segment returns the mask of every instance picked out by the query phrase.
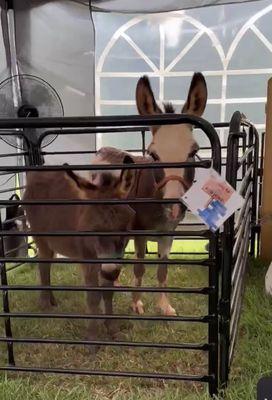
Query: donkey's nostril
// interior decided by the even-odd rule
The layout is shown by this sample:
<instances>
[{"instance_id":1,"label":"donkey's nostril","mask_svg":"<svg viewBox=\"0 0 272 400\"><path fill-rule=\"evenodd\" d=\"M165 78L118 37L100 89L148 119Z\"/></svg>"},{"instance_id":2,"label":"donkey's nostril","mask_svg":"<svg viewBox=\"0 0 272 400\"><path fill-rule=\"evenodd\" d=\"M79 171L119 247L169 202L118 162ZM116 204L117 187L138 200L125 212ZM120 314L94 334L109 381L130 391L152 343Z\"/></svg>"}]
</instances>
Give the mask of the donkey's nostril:
<instances>
[{"instance_id":1,"label":"donkey's nostril","mask_svg":"<svg viewBox=\"0 0 272 400\"><path fill-rule=\"evenodd\" d=\"M91 176L91 180L94 181L95 181L95 180L97 177L97 173L92 173Z\"/></svg>"},{"instance_id":2,"label":"donkey's nostril","mask_svg":"<svg viewBox=\"0 0 272 400\"><path fill-rule=\"evenodd\" d=\"M103 186L110 186L112 182L112 175L109 173L104 173L103 176Z\"/></svg>"},{"instance_id":3,"label":"donkey's nostril","mask_svg":"<svg viewBox=\"0 0 272 400\"><path fill-rule=\"evenodd\" d=\"M169 218L172 220L177 220L180 216L181 212L181 208L179 204L174 204L169 210Z\"/></svg>"}]
</instances>

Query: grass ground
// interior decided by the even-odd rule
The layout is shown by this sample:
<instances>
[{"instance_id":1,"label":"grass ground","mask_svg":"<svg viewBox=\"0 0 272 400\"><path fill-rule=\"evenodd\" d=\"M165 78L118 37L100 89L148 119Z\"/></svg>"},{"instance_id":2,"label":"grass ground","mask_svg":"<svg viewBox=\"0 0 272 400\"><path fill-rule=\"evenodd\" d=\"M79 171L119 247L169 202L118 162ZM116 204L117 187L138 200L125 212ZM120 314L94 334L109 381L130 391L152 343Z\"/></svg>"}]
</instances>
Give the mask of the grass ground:
<instances>
[{"instance_id":1,"label":"grass ground","mask_svg":"<svg viewBox=\"0 0 272 400\"><path fill-rule=\"evenodd\" d=\"M152 381L112 378L98 378L70 376L7 374L3 372L0 376L0 400L132 400L136 399L197 400L208 399L206 386L160 381ZM14 346L17 365L118 370L148 371L198 374L205 373L207 362L206 356L200 352L143 349L105 348L99 352L94 360L85 346L42 345L18 345ZM226 394L227 400L250 400L256 398L256 384L261 376L272 374L272 323L272 301L264 293L264 282L265 268L256 260L248 273L245 298L239 333L239 339L236 349L229 387ZM202 342L206 340L207 331L204 325L189 325L182 323L157 324L146 322L135 322L132 329L127 332L127 340L141 341ZM84 337L86 326L84 321L47 320L43 322L39 320L13 320L13 332L15 337L37 337L79 339ZM179 267L171 268L169 274L169 286L199 286L207 284L207 271L202 268ZM171 295L172 304L182 315L200 315L207 312L206 300L201 296L181 295ZM85 312L84 294L64 292L56 294L59 302L58 311L69 312ZM18 292L10 294L11 310L16 311L39 311L37 300L38 293L28 293ZM53 269L53 284L71 284L80 283L80 277L76 267L56 265ZM28 284L35 282L36 268L28 266L9 273L9 283ZM116 312L129 314L130 294L119 294L115 296ZM153 314L155 309L155 297L151 294L144 294L144 300L147 314ZM145 284L150 285L155 281L156 273L155 268L148 268L146 275ZM132 280L132 270L128 266L122 274L122 283L130 284ZM193 246L189 241L177 245L179 251L187 251ZM1 349L1 366L5 363L5 348L2 344ZM198 243L198 251L203 251L206 243Z\"/></svg>"}]
</instances>

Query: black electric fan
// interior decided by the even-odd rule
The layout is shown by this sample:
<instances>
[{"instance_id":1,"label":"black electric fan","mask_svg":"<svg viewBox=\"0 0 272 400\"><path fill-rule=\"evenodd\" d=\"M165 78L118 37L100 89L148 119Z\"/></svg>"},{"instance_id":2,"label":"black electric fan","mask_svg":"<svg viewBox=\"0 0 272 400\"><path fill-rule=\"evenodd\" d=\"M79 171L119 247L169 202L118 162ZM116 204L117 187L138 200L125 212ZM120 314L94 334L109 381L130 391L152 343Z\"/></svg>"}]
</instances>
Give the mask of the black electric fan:
<instances>
[{"instance_id":1,"label":"black electric fan","mask_svg":"<svg viewBox=\"0 0 272 400\"><path fill-rule=\"evenodd\" d=\"M65 114L60 97L56 91L49 83L42 79L32 75L21 74L9 77L0 83L0 118L13 118L56 117L61 117ZM9 133L9 135L0 135L1 139L13 147L20 149L24 149L24 145L22 141L18 140L22 133L26 136L29 142L36 143L43 132L51 130L44 128L25 128L23 129L4 130L5 133ZM47 146L53 142L57 136L56 134L48 135L42 140L41 147ZM19 104L15 106L14 97L14 87L19 86L20 94Z\"/></svg>"}]
</instances>

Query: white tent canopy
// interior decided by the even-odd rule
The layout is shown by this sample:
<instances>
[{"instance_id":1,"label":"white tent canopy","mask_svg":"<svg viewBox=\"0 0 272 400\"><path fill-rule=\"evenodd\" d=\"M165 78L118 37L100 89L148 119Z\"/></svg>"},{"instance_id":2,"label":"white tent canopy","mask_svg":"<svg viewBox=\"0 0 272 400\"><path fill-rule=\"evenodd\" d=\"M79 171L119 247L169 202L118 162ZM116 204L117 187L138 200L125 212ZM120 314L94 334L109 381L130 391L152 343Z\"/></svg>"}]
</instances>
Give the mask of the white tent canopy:
<instances>
[{"instance_id":1,"label":"white tent canopy","mask_svg":"<svg viewBox=\"0 0 272 400\"><path fill-rule=\"evenodd\" d=\"M192 0L139 0L135 1L125 0L94 0L90 1L92 8L101 11L123 12L128 13L154 13L174 11L187 9L191 9L200 7L215 6L233 3L241 3L253 1L262 1L260 0Z\"/></svg>"},{"instance_id":2,"label":"white tent canopy","mask_svg":"<svg viewBox=\"0 0 272 400\"><path fill-rule=\"evenodd\" d=\"M2 35L0 33L0 83L13 74L11 62L16 63L19 74L30 74L44 80L56 90L62 102L65 116L132 114L138 113L135 106L135 89L138 78L144 74L149 75L157 101L172 101L177 111L181 110L193 71L199 70L205 74L209 92L208 103L204 117L211 122L228 121L235 110L241 110L256 124L261 133L264 126L264 111L267 79L272 75L272 30L271 25L272 7L271 0L230 0L130 0L13 0L13 8L11 15L5 0L0 0ZM47 150L60 151L67 149L74 150L94 150L102 145L112 145L128 149L141 146L141 133L132 134L98 135L97 139L86 135L79 138L59 136ZM48 156L47 160L53 163L74 162L89 163L90 154L67 158L67 155ZM11 152L9 147L1 142L2 152ZM222 143L226 140L225 132L220 132ZM12 17L15 28L11 25ZM4 111L0 116L5 117Z\"/></svg>"}]
</instances>

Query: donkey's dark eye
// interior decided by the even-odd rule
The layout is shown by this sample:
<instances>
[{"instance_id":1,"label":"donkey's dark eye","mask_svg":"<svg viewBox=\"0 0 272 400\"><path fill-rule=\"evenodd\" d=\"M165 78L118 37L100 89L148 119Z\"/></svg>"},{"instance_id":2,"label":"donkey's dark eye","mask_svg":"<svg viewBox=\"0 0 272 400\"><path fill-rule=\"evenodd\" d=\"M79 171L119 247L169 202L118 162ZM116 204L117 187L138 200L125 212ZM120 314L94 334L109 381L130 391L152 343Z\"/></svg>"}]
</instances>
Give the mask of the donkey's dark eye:
<instances>
[{"instance_id":1,"label":"donkey's dark eye","mask_svg":"<svg viewBox=\"0 0 272 400\"><path fill-rule=\"evenodd\" d=\"M160 160L158 155L156 154L157 153L151 150L148 150L148 154L151 156L154 161L159 161Z\"/></svg>"},{"instance_id":2,"label":"donkey's dark eye","mask_svg":"<svg viewBox=\"0 0 272 400\"><path fill-rule=\"evenodd\" d=\"M192 147L191 150L190 154L189 152L189 157L194 157L197 153L199 149L199 145L195 142Z\"/></svg>"},{"instance_id":3,"label":"donkey's dark eye","mask_svg":"<svg viewBox=\"0 0 272 400\"><path fill-rule=\"evenodd\" d=\"M103 182L102 180L103 184L101 184L105 187L106 186L110 186L112 184L113 178L112 180L112 175L109 173L104 173L103 176Z\"/></svg>"},{"instance_id":4,"label":"donkey's dark eye","mask_svg":"<svg viewBox=\"0 0 272 400\"><path fill-rule=\"evenodd\" d=\"M189 157L192 158L196 155L198 150L196 149L194 150L190 153L189 152Z\"/></svg>"},{"instance_id":5,"label":"donkey's dark eye","mask_svg":"<svg viewBox=\"0 0 272 400\"><path fill-rule=\"evenodd\" d=\"M153 152L150 154L152 158L156 161L160 161L160 159L158 155L154 152Z\"/></svg>"}]
</instances>

